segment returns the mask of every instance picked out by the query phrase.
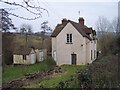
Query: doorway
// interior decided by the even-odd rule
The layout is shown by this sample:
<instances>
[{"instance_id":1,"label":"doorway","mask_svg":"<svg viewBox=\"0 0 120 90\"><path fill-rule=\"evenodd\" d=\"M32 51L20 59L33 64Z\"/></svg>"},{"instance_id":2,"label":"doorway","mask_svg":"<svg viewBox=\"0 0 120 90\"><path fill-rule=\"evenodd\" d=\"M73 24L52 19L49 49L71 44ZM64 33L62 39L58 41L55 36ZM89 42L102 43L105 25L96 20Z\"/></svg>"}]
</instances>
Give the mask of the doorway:
<instances>
[{"instance_id":1,"label":"doorway","mask_svg":"<svg viewBox=\"0 0 120 90\"><path fill-rule=\"evenodd\" d=\"M71 64L76 65L76 63L77 57L76 59L76 54L71 54Z\"/></svg>"}]
</instances>

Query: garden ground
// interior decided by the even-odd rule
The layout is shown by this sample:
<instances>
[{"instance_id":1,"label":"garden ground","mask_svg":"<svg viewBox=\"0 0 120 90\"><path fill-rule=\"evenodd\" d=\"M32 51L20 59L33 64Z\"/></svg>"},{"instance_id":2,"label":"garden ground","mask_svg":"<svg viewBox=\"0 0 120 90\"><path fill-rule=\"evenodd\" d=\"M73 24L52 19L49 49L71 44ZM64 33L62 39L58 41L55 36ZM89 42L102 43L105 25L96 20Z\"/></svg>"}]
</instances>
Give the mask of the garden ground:
<instances>
[{"instance_id":1,"label":"garden ground","mask_svg":"<svg viewBox=\"0 0 120 90\"><path fill-rule=\"evenodd\" d=\"M119 68L119 57L116 55L110 55L108 56L107 56L100 58L89 65L63 65L59 67L57 67L57 72L55 69L55 62L49 58L49 60L43 61L43 62L28 66L13 66L4 68L3 77L3 83L6 83L10 81L18 78L23 77L25 78L25 76L27 73L30 78L26 79L28 80L27 85L26 83L19 87L24 88L120 88L120 84L119 79L120 75ZM34 77L36 78L31 78L31 75ZM35 73L38 72L40 73Z\"/></svg>"}]
</instances>

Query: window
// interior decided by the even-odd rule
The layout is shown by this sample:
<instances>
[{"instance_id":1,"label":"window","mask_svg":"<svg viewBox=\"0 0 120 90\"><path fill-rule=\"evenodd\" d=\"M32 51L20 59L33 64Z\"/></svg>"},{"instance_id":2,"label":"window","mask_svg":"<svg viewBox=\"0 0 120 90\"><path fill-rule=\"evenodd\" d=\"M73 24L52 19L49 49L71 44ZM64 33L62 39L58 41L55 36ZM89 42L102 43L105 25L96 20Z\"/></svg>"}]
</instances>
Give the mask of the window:
<instances>
[{"instance_id":1,"label":"window","mask_svg":"<svg viewBox=\"0 0 120 90\"><path fill-rule=\"evenodd\" d=\"M26 60L26 55L23 55L23 60Z\"/></svg>"},{"instance_id":2,"label":"window","mask_svg":"<svg viewBox=\"0 0 120 90\"><path fill-rule=\"evenodd\" d=\"M72 43L72 34L67 34L67 43Z\"/></svg>"},{"instance_id":3,"label":"window","mask_svg":"<svg viewBox=\"0 0 120 90\"><path fill-rule=\"evenodd\" d=\"M94 49L94 58L96 58L96 51Z\"/></svg>"},{"instance_id":4,"label":"window","mask_svg":"<svg viewBox=\"0 0 120 90\"><path fill-rule=\"evenodd\" d=\"M91 61L92 59L92 49L91 51Z\"/></svg>"}]
</instances>

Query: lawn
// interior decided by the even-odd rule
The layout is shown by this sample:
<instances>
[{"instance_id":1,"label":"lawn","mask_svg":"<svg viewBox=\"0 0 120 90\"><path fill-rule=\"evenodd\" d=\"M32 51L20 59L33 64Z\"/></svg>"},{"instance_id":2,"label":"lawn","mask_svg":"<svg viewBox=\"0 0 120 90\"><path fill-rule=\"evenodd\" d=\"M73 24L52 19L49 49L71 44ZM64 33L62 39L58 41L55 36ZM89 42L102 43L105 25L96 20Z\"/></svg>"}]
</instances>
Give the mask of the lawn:
<instances>
[{"instance_id":1,"label":"lawn","mask_svg":"<svg viewBox=\"0 0 120 90\"><path fill-rule=\"evenodd\" d=\"M15 79L23 77L25 74L30 73L31 73L39 71L47 70L54 67L55 65L55 64L52 59L51 61L51 58L47 58L47 60L42 61L44 62L37 63L33 65L29 65L27 66L23 65L15 66L9 66L4 68L3 73L3 81L1 82L5 83Z\"/></svg>"},{"instance_id":2,"label":"lawn","mask_svg":"<svg viewBox=\"0 0 120 90\"><path fill-rule=\"evenodd\" d=\"M75 77L77 72L81 70L82 69L86 68L86 66L84 65L62 65L61 67L63 72L62 73L53 75L49 78L47 77L43 79L43 80L38 83L35 84L35 83L29 86L26 87L29 88L38 88L42 87L47 88L55 88L60 86L58 85L62 82L65 83L65 82L69 83L69 86L65 86L68 88L74 88L78 86L76 86L77 84L73 81L77 79L77 77Z\"/></svg>"}]
</instances>

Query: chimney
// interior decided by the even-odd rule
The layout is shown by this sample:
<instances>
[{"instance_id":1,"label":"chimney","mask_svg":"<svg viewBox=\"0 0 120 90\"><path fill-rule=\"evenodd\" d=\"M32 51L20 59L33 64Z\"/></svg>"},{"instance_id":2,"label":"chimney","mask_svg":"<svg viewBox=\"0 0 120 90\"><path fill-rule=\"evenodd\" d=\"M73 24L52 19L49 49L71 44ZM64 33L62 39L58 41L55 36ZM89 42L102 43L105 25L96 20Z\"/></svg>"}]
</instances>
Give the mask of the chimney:
<instances>
[{"instance_id":1,"label":"chimney","mask_svg":"<svg viewBox=\"0 0 120 90\"><path fill-rule=\"evenodd\" d=\"M81 17L79 18L79 22L83 27L84 25L84 21L83 17Z\"/></svg>"},{"instance_id":2,"label":"chimney","mask_svg":"<svg viewBox=\"0 0 120 90\"><path fill-rule=\"evenodd\" d=\"M62 23L64 26L67 22L67 19L65 18L63 18Z\"/></svg>"}]
</instances>

